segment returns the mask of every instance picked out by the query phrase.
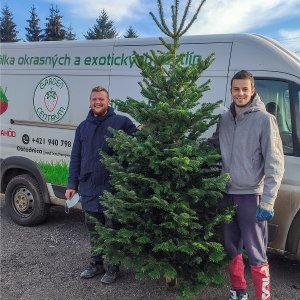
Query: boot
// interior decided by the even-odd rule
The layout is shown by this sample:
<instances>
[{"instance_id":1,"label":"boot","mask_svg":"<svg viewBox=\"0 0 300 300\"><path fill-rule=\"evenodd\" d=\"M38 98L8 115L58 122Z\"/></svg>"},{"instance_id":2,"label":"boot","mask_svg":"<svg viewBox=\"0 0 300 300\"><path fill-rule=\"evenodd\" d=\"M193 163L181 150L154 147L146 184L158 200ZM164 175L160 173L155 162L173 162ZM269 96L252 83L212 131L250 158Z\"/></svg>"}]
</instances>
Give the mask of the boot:
<instances>
[{"instance_id":1,"label":"boot","mask_svg":"<svg viewBox=\"0 0 300 300\"><path fill-rule=\"evenodd\" d=\"M232 290L246 290L247 284L246 286L246 281L244 277L244 267L242 255L241 253L240 255L238 255L230 262L229 267L230 281Z\"/></svg>"},{"instance_id":2,"label":"boot","mask_svg":"<svg viewBox=\"0 0 300 300\"><path fill-rule=\"evenodd\" d=\"M245 291L238 291L230 290L230 298L229 296L228 300L247 300L250 298L248 298L249 296L247 292Z\"/></svg>"},{"instance_id":3,"label":"boot","mask_svg":"<svg viewBox=\"0 0 300 300\"><path fill-rule=\"evenodd\" d=\"M119 267L119 265L110 265L108 268L108 269L104 275L101 279L101 282L105 284L110 284L114 282L115 282L116 279L120 270Z\"/></svg>"},{"instance_id":4,"label":"boot","mask_svg":"<svg viewBox=\"0 0 300 300\"><path fill-rule=\"evenodd\" d=\"M90 264L80 275L81 278L89 279L94 277L99 274L103 274L105 273L105 269L104 268L103 263L98 263L93 261L92 260Z\"/></svg>"},{"instance_id":5,"label":"boot","mask_svg":"<svg viewBox=\"0 0 300 300\"><path fill-rule=\"evenodd\" d=\"M267 263L264 264L259 266L251 266L251 272L255 290L256 298L259 300L269 300L271 299L270 292L270 283L269 264Z\"/></svg>"}]
</instances>

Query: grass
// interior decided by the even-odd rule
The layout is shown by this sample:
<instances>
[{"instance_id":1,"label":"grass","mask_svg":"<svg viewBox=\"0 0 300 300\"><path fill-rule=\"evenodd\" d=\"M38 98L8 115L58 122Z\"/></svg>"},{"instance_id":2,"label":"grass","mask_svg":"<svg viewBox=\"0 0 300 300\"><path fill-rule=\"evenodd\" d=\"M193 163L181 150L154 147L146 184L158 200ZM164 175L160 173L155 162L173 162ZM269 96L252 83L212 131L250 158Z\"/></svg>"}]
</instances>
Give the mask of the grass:
<instances>
[{"instance_id":1,"label":"grass","mask_svg":"<svg viewBox=\"0 0 300 300\"><path fill-rule=\"evenodd\" d=\"M68 165L64 162L60 162L52 163L54 162L49 163L43 162L38 162L38 166L39 166L46 179L46 182L53 184L61 185L65 185L67 184L68 174Z\"/></svg>"}]
</instances>

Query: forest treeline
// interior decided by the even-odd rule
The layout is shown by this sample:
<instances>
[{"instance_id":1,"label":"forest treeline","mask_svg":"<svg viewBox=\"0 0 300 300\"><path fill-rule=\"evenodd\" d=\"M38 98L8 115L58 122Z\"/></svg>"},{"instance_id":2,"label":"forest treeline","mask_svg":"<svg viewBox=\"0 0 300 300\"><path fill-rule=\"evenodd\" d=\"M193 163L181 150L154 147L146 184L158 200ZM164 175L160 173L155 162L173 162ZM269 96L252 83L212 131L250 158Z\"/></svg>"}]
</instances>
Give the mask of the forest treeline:
<instances>
[{"instance_id":1,"label":"forest treeline","mask_svg":"<svg viewBox=\"0 0 300 300\"><path fill-rule=\"evenodd\" d=\"M49 41L72 40L77 40L76 34L73 30L72 26L66 26L63 22L63 18L57 5L52 4L49 10L49 15L47 16L43 28L41 25L41 20L38 15L35 5L32 5L29 12L29 16L27 20L27 27L25 27L25 39L21 39L28 42L37 41ZM96 19L96 23L92 27L88 29L84 36L87 40L100 39L110 39L120 37L114 21L110 19L104 8ZM7 5L2 8L0 20L1 36L1 42L17 42L21 40L18 35L17 25L14 21L14 17L12 12ZM132 26L129 26L123 36L125 38L138 38L138 33L134 30Z\"/></svg>"}]
</instances>

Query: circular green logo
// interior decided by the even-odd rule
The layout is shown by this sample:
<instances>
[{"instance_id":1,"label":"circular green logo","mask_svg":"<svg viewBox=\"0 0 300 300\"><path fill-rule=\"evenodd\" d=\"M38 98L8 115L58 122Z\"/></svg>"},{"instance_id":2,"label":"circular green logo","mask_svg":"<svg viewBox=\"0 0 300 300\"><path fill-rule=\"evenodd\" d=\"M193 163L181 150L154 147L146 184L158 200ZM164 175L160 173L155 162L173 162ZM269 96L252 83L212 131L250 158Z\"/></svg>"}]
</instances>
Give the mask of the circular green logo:
<instances>
[{"instance_id":1,"label":"circular green logo","mask_svg":"<svg viewBox=\"0 0 300 300\"><path fill-rule=\"evenodd\" d=\"M65 82L61 77L54 75L43 78L39 83L38 83L34 92L33 103L35 112L39 119L45 122L49 122L53 123L57 122L63 118L67 111L69 106L69 91L67 86Z\"/></svg>"}]
</instances>

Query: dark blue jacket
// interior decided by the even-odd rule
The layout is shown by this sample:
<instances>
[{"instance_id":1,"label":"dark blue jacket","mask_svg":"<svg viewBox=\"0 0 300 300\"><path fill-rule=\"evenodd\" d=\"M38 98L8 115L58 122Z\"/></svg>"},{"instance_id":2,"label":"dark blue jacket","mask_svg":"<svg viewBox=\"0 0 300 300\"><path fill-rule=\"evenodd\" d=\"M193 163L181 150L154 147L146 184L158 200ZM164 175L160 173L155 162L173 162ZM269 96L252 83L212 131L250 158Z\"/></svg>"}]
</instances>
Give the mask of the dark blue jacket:
<instances>
[{"instance_id":1,"label":"dark blue jacket","mask_svg":"<svg viewBox=\"0 0 300 300\"><path fill-rule=\"evenodd\" d=\"M69 176L67 188L71 188L77 190L78 188L82 198L82 206L85 211L93 212L102 211L103 209L100 203L100 197L104 190L109 190L110 188L108 172L100 161L99 151L100 149L111 155L112 151L107 144L106 138L112 136L112 133L107 129L110 127L119 130L123 130L130 135L136 131L136 127L129 118L116 114L112 108L109 108L108 112L103 116L94 116L92 112L90 111L86 119L77 127L71 155L69 170Z\"/></svg>"}]
</instances>

